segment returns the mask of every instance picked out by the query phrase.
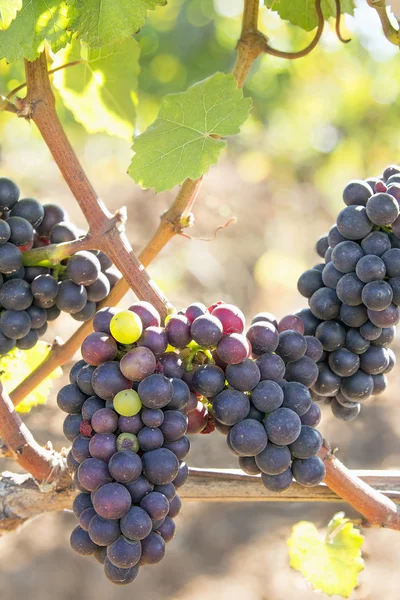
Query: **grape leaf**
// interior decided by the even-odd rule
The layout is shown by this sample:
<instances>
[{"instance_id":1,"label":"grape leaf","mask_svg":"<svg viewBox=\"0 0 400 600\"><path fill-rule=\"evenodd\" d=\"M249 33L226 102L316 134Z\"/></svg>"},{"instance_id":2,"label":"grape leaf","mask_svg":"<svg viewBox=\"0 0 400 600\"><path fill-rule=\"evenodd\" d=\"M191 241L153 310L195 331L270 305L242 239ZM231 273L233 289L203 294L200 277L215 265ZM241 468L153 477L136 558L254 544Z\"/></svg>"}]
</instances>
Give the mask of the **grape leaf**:
<instances>
[{"instance_id":1,"label":"grape leaf","mask_svg":"<svg viewBox=\"0 0 400 600\"><path fill-rule=\"evenodd\" d=\"M9 393L17 387L39 364L45 360L50 350L49 344L39 341L32 349L24 351L19 350L16 348L9 353L0 358L0 370L2 383L6 392ZM45 403L50 391L52 380L62 375L62 369L59 367L34 390L19 403L16 410L21 413L28 413L33 407Z\"/></svg>"},{"instance_id":2,"label":"grape leaf","mask_svg":"<svg viewBox=\"0 0 400 600\"><path fill-rule=\"evenodd\" d=\"M292 535L288 541L290 561L290 566L300 571L316 590L320 590L326 594L331 595L337 594L347 599L358 584L358 573L364 569L364 563L362 557L361 548L364 538L348 519L344 518L344 513L337 513L329 523L325 540L321 539L318 531L313 523L303 521L295 525L292 530Z\"/></svg>"},{"instance_id":3,"label":"grape leaf","mask_svg":"<svg viewBox=\"0 0 400 600\"><path fill-rule=\"evenodd\" d=\"M90 49L75 41L65 50L56 55L55 67L70 61L83 59L84 63L60 71L55 74L53 79L54 85L61 95L64 105L71 110L76 120L82 124L89 133L102 132L128 140L132 139L132 131L135 121L136 111L133 97L136 90L140 68L139 63L140 47L136 40L129 38L122 42L109 45L99 49Z\"/></svg>"},{"instance_id":4,"label":"grape leaf","mask_svg":"<svg viewBox=\"0 0 400 600\"><path fill-rule=\"evenodd\" d=\"M23 0L21 10L5 31L0 31L0 59L4 58L9 62L23 58L32 61L36 59L44 48L46 40L55 53L68 43L70 35L67 31L68 20L67 15L67 6L65 2L57 0Z\"/></svg>"},{"instance_id":5,"label":"grape leaf","mask_svg":"<svg viewBox=\"0 0 400 600\"><path fill-rule=\"evenodd\" d=\"M316 27L318 22L315 6L315 0L264 0L266 6L277 12L282 19L287 20L307 31L310 31ZM336 16L336 11L335 0L322 0L321 5L322 11L325 19ZM353 0L341 0L341 13L354 14L355 5Z\"/></svg>"},{"instance_id":6,"label":"grape leaf","mask_svg":"<svg viewBox=\"0 0 400 600\"><path fill-rule=\"evenodd\" d=\"M212 76L192 86L185 92L166 96L162 101L158 117L152 125L141 135L136 138L133 145L134 155L128 173L144 188L154 188L157 192L168 190L181 183L187 178L196 179L208 171L210 166L217 162L220 152L226 145L226 141L215 138L236 134L247 118L251 105L251 100L243 98L242 90L238 89L235 80L231 74L216 73Z\"/></svg>"},{"instance_id":7,"label":"grape leaf","mask_svg":"<svg viewBox=\"0 0 400 600\"><path fill-rule=\"evenodd\" d=\"M157 6L164 6L168 0L69 0L71 25L71 29L77 32L81 40L87 43L94 49L111 43L118 42L136 33L144 24L148 10L153 10Z\"/></svg>"},{"instance_id":8,"label":"grape leaf","mask_svg":"<svg viewBox=\"0 0 400 600\"><path fill-rule=\"evenodd\" d=\"M7 29L16 16L18 11L22 8L22 0L0 0L0 30Z\"/></svg>"}]
</instances>

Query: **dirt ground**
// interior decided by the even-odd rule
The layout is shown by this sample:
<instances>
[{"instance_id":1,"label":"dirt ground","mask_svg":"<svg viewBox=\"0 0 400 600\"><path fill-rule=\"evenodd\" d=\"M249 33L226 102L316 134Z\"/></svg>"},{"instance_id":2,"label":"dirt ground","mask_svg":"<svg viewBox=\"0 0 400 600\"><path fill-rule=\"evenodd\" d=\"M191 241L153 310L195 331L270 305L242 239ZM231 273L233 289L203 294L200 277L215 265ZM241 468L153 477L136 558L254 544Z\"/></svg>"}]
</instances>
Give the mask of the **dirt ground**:
<instances>
[{"instance_id":1,"label":"dirt ground","mask_svg":"<svg viewBox=\"0 0 400 600\"><path fill-rule=\"evenodd\" d=\"M0 539L0 600L81 600L124 600L130 598L145 600L277 600L283 599L310 600L316 596L301 575L289 568L286 542L293 524L306 518L323 528L335 511L344 510L348 516L358 516L344 504L187 503L177 521L177 535L168 546L166 558L156 567L144 569L134 584L124 588L115 587L104 578L101 567L94 560L75 555L69 547L68 537L76 522L72 513L49 514L29 523L19 533ZM210 243L182 238L173 240L149 270L175 305L181 307L192 301L211 302L222 298L240 305L248 317L262 309L282 316L306 305L296 291L296 279L305 267L318 262L313 250L314 241L329 228L340 205L330 206L307 184L299 184L283 189L282 182L264 181L250 186L240 178L233 164L226 159L206 179L195 209L196 223L191 234L196 237L212 237L217 226L236 215L238 223L226 228ZM366 405L356 422L345 424L335 421L329 411L325 410L321 431L339 450L339 457L351 468L398 468L400 427L398 403L400 374L391 372L389 391ZM141 192L125 175L128 147L121 142L110 142L99 136L94 137L81 152L84 163L100 194L111 209L126 204L129 212L128 233L135 250L141 248L157 226L159 216L174 196L169 193L154 196L152 192ZM15 177L25 194L47 201L55 201L66 207L77 224L84 225L82 217L42 144L33 131L27 133L18 122L15 136L6 140L0 174ZM366 568L360 576L360 585L353 595L354 600L399 599L400 534L387 530L366 530L364 553ZM61 382L56 382L47 406L38 408L25 419L38 441L44 443L50 438L57 449L63 448L62 417L55 403L56 390ZM193 439L188 465L200 467L236 467L236 461L226 448L223 437L217 433ZM75 324L68 316L48 331L49 342L56 334L67 338ZM24 131L25 142L22 149L18 131ZM130 294L121 305L126 306L133 299ZM14 466L5 462L4 470Z\"/></svg>"}]
</instances>

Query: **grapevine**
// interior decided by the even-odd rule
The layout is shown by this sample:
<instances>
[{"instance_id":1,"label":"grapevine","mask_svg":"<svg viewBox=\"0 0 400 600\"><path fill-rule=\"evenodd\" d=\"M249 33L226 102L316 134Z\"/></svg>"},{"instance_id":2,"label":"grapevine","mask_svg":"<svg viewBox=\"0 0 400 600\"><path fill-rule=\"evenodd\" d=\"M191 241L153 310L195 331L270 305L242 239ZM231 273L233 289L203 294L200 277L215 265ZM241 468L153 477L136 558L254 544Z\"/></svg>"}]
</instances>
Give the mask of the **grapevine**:
<instances>
[{"instance_id":1,"label":"grapevine","mask_svg":"<svg viewBox=\"0 0 400 600\"><path fill-rule=\"evenodd\" d=\"M169 241L194 223L193 207L204 178L216 164L230 137L239 133L253 110L251 97L242 90L253 64L263 53L288 60L306 57L318 46L329 18L339 42L350 42L342 33L341 15L354 12L353 0L329 2L264 2L265 10L312 34L304 45L287 50L270 40L264 32L260 2L245 0L233 73L207 72L200 81L181 86L160 100L158 115L147 129L135 122L143 52L143 73L147 70L145 36L138 42L149 12L163 13L165 0L142 0L127 8L117 3L54 2L51 6L20 0L0 4L0 57L11 64L24 61L26 81L10 84L0 103L0 109L35 124L89 225L86 232L78 229L59 205L21 196L18 185L4 174L0 178L0 361L4 371L0 385L0 429L2 453L28 472L24 477L5 474L0 478L1 531L10 531L39 512L72 507L79 523L71 533L71 549L102 564L107 579L122 586L137 579L140 568L161 562L174 535L182 498L212 498L220 480L237 487L230 497L245 499L250 488L254 497L272 500L344 499L364 517L363 525L400 529L400 512L396 504L398 481L395 474L356 474L343 466L317 429L327 404L336 418L352 422L368 398L382 393L388 385L386 374L395 368L396 358L391 348L400 314L400 167L390 164L379 177L350 181L343 193L344 206L330 232L317 241L316 252L322 260L298 279L298 292L307 299L310 307L279 319L267 312L258 313L247 326L243 311L221 300L208 307L197 301L178 313L145 269ZM128 174L139 186L162 193L180 185L177 196L161 219L160 225L137 258L125 233L126 208L110 213L89 180L68 139L56 108L56 96L89 133L104 132L134 141ZM341 512L333 517L323 542L312 524L298 523L289 542L290 563L318 589L347 596L357 584L361 563L362 536ZM72 447L56 453L50 442L42 448L17 415L44 401L50 382L79 349L81 356L70 369L69 383L56 392L58 408L66 414L62 431ZM223 435L229 450L237 457L240 470L233 473L191 469L186 463L192 434ZM43 344L48 322L60 319L63 312L82 324L66 343ZM367 0L378 16L386 39L400 46L398 30L390 19L384 1ZM20 358L23 373L29 363L36 366L13 390L13 374ZM130 288L139 299L126 310L114 308ZM74 73L84 73L85 85L77 84Z\"/></svg>"}]
</instances>

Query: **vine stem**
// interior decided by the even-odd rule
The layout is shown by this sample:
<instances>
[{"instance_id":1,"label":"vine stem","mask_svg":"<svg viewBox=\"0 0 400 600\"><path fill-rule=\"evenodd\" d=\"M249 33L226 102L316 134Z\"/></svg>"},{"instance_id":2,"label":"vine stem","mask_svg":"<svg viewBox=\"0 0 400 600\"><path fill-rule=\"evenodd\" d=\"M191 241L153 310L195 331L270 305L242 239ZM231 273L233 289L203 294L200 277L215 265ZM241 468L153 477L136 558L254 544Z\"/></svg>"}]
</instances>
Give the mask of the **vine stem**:
<instances>
[{"instance_id":1,"label":"vine stem","mask_svg":"<svg viewBox=\"0 0 400 600\"><path fill-rule=\"evenodd\" d=\"M380 492L376 490L356 476L344 465L340 462L325 443L322 448L319 455L324 460L326 469L326 474L324 482L330 489L356 509L365 518L367 526L382 527L398 530L400 531L400 509L393 501Z\"/></svg>"},{"instance_id":2,"label":"vine stem","mask_svg":"<svg viewBox=\"0 0 400 600\"><path fill-rule=\"evenodd\" d=\"M28 428L24 425L15 410L11 400L0 382L0 428L2 441L7 449L7 456L11 457L23 468L30 472L37 481L41 483L48 483L59 479L65 468L65 460L57 453L45 448L41 447L34 439Z\"/></svg>"},{"instance_id":3,"label":"vine stem","mask_svg":"<svg viewBox=\"0 0 400 600\"><path fill-rule=\"evenodd\" d=\"M46 54L42 53L38 59L33 62L25 61L25 67L27 83L27 93L25 104L29 110L28 116L35 123L70 189L77 201L89 225L90 232L97 237L98 249L104 251L112 260L136 295L142 300L146 300L150 302L156 307L163 319L172 307L166 298L151 279L135 255L126 237L121 223L112 216L96 193L88 179L66 135L56 112L54 95L51 88L48 72Z\"/></svg>"},{"instance_id":4,"label":"vine stem","mask_svg":"<svg viewBox=\"0 0 400 600\"><path fill-rule=\"evenodd\" d=\"M321 484L313 488L306 488L294 483L285 493L276 493L266 490L260 481L260 477L246 474L239 470L231 469L215 469L189 468L189 478L186 483L179 491L180 497L186 502L265 502L338 503L344 501L326 485ZM56 491L40 489L30 475L18 475L7 472L0 475L0 534L14 531L29 519L48 512L70 509L74 497L77 492L71 481L65 480ZM350 471L350 475L358 481L364 483L388 499L400 502L400 471L375 471Z\"/></svg>"}]
</instances>

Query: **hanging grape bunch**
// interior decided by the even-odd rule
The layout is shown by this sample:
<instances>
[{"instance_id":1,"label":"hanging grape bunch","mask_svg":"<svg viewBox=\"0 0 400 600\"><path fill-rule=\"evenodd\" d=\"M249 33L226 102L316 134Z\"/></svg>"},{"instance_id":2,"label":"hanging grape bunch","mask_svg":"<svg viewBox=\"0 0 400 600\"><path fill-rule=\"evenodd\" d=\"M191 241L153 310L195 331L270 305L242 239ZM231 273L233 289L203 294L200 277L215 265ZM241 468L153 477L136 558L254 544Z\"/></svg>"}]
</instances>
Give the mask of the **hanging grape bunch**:
<instances>
[{"instance_id":1,"label":"hanging grape bunch","mask_svg":"<svg viewBox=\"0 0 400 600\"><path fill-rule=\"evenodd\" d=\"M82 234L68 219L66 212L55 204L40 204L37 200L30 198L19 199L20 195L18 187L11 179L1 177L0 185L0 355L6 354L15 347L24 350L31 349L46 332L48 322L57 319L61 311L69 313L76 321L87 321L94 316L98 302L106 298L111 288L120 276L106 255L101 252L78 252L58 265L50 267L44 266L25 266L23 253L34 248L78 239Z\"/></svg>"},{"instance_id":2,"label":"hanging grape bunch","mask_svg":"<svg viewBox=\"0 0 400 600\"><path fill-rule=\"evenodd\" d=\"M246 334L243 312L231 305L218 303L207 309L203 304L192 304L186 311L167 317L165 327L160 326L160 316L148 302L137 302L127 312L105 307L94 316L94 331L82 343L82 359L71 368L70 383L59 391L57 405L68 414L64 422L64 433L72 445L67 461L79 492L74 502L74 512L80 522L71 535L71 547L82 555L92 555L103 564L106 576L114 583L124 584L134 580L141 565L156 564L164 557L166 544L172 539L175 529L174 519L182 505L176 490L185 483L189 472L184 460L190 449L188 433L210 433L215 427L227 436L228 447L239 457L239 465L248 473L261 475L260 484L273 491L283 491L290 486L293 476L301 485L312 486L321 482L325 474L324 464L317 454L322 444L322 437L315 428L320 419L320 408L312 400L308 389L318 378L317 362L323 351L320 342L314 338L305 336L303 322L296 316L285 317L279 324L267 312L256 316Z\"/></svg>"},{"instance_id":3,"label":"hanging grape bunch","mask_svg":"<svg viewBox=\"0 0 400 600\"><path fill-rule=\"evenodd\" d=\"M313 486L321 482L325 474L323 461L316 455L322 445L322 437L314 427L320 422L320 409L312 400L308 388L315 383L318 373L316 362L322 354L322 345L313 338L304 336L304 325L297 316L287 316L278 323L274 317L267 313L261 313L254 318L252 324L245 334L245 319L243 313L234 306L221 303L211 307L211 313L203 305L195 305L188 308L185 316L172 317L166 328L167 332L177 322L194 318L190 330L191 339L201 348L211 348L215 364L191 365L193 369L189 374L191 390L209 400L215 426L219 431L227 436L227 444L231 451L238 456L240 467L249 474L261 474L261 480L265 488L274 492L281 492L291 486L293 476L300 485ZM189 414L189 425L194 417L196 410Z\"/></svg>"},{"instance_id":4,"label":"hanging grape bunch","mask_svg":"<svg viewBox=\"0 0 400 600\"><path fill-rule=\"evenodd\" d=\"M321 342L324 352L318 364L319 376L312 388L314 400L329 400L334 416L347 421L356 418L360 412L361 404L371 396L382 393L387 385L386 374L392 370L395 364L395 355L389 347L394 338L400 315L400 220L399 213L400 191L400 167L390 166L383 172L383 177L352 181L344 188L343 197L346 207L339 213L336 224L317 243L317 253L324 261L301 275L298 282L298 288L301 294L308 299L310 308L302 310L298 314L304 322L306 334L315 336Z\"/></svg>"}]
</instances>

